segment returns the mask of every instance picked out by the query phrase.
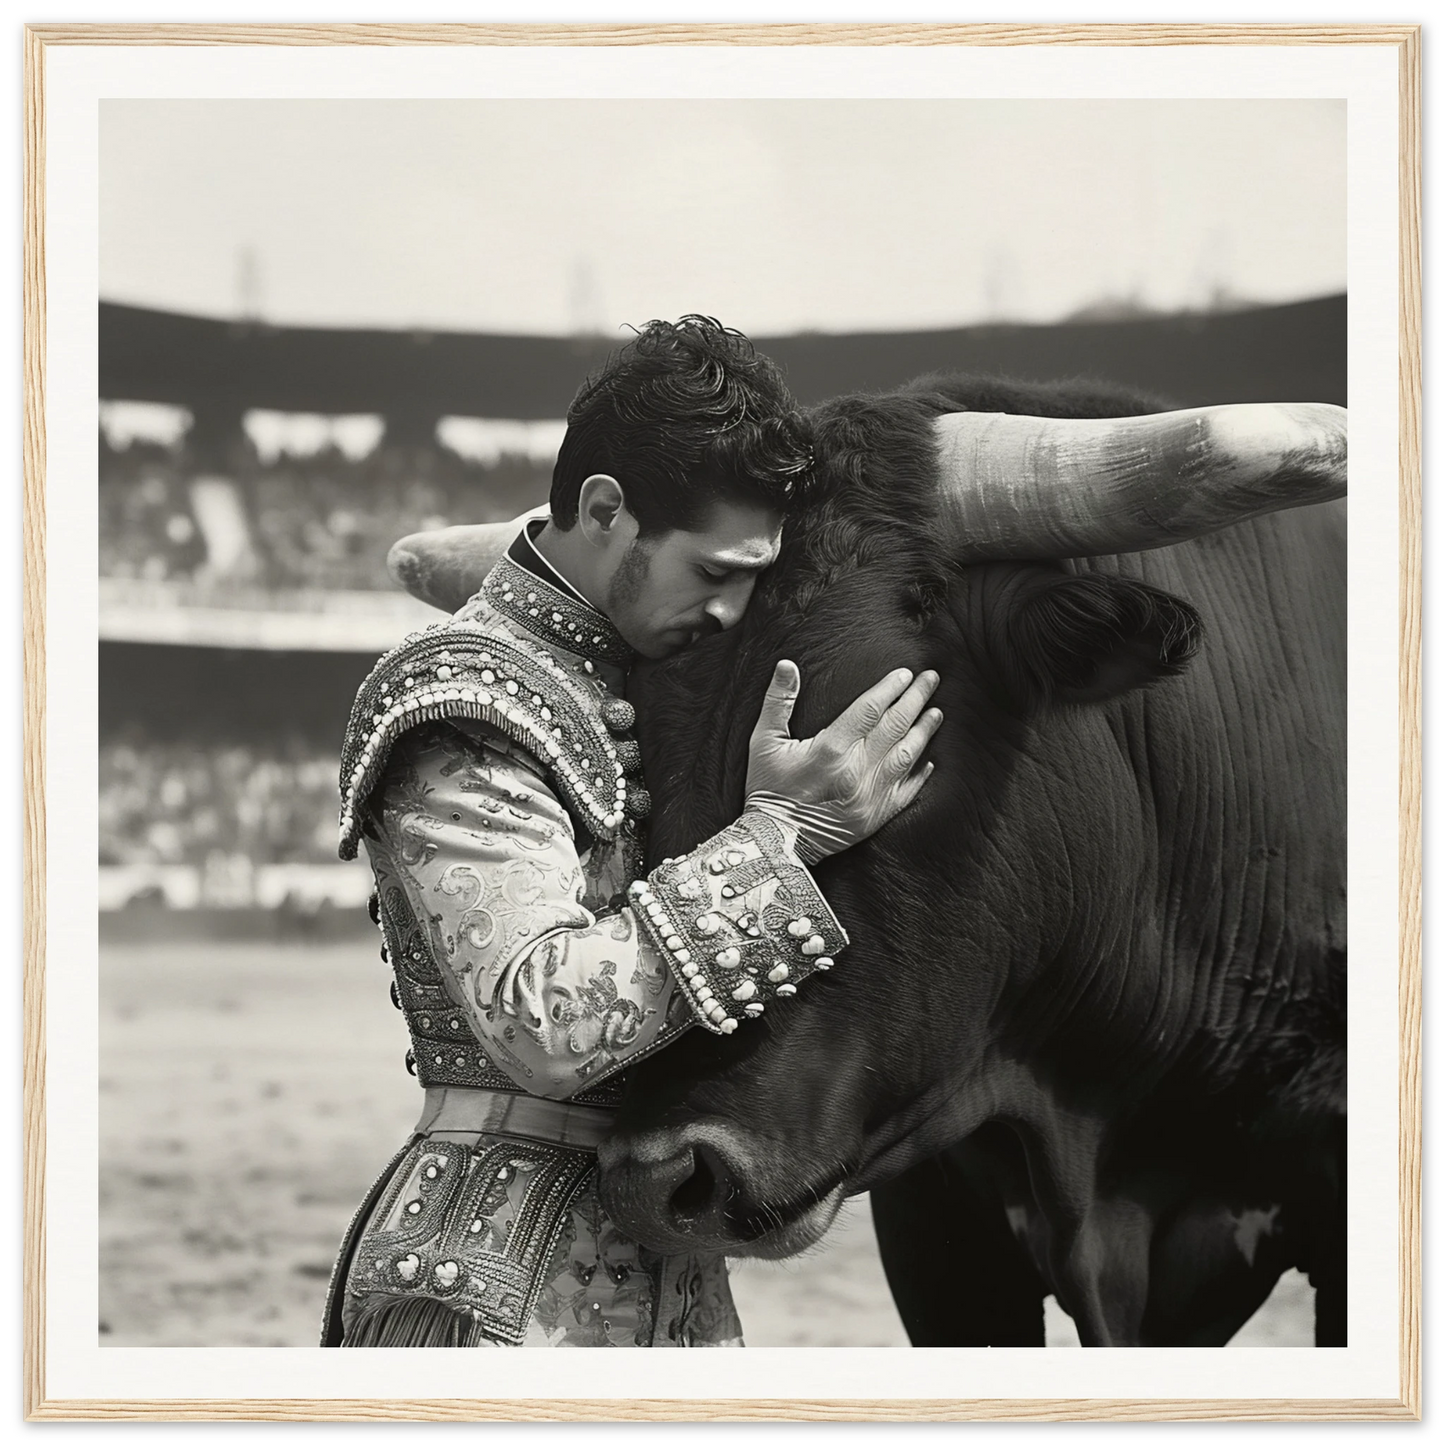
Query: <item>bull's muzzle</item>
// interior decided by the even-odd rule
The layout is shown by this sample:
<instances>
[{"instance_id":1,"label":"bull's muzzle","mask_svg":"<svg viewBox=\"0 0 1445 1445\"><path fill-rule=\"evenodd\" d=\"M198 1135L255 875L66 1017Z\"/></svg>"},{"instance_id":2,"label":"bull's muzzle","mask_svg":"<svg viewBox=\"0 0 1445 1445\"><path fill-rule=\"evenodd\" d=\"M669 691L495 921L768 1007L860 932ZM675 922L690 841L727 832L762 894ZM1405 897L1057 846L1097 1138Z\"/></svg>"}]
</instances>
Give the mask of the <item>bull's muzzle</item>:
<instances>
[{"instance_id":1,"label":"bull's muzzle","mask_svg":"<svg viewBox=\"0 0 1445 1445\"><path fill-rule=\"evenodd\" d=\"M626 1234L647 1247L666 1254L697 1253L783 1259L820 1240L835 1218L845 1190L839 1181L816 1187L788 1174L797 1170L780 1169L775 1149L760 1145L730 1123L699 1119L688 1123L611 1136L599 1149L602 1197L609 1213Z\"/></svg>"}]
</instances>

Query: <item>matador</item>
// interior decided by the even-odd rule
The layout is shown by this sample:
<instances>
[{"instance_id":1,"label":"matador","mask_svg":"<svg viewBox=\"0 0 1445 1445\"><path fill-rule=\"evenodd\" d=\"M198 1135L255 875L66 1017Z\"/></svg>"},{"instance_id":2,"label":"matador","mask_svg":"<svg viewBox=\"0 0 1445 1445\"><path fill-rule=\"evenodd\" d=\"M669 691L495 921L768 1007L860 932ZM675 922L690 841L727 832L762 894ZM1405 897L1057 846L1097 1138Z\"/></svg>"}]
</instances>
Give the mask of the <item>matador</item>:
<instances>
[{"instance_id":1,"label":"matador","mask_svg":"<svg viewBox=\"0 0 1445 1445\"><path fill-rule=\"evenodd\" d=\"M340 854L366 853L376 883L370 906L412 1043L406 1060L424 1092L418 1125L364 1198L343 1241L329 1293L321 1343L328 1346L729 1346L743 1343L723 1258L657 1255L624 1235L598 1198L596 1148L608 1131L631 1065L697 1027L727 1036L778 1007L844 951L847 936L813 880L809 866L869 835L918 794L930 768L920 757L941 716L926 704L938 676L892 672L812 741L791 740L786 722L800 679L782 660L753 736L746 802L736 821L689 853L644 873L644 831L650 807L625 679L635 656L662 657L736 623L777 547L786 511L807 484L810 455L803 420L774 367L737 333L692 316L646 327L578 392L554 474L550 512L523 525L470 601L384 656L359 690L344 741Z\"/></svg>"}]
</instances>

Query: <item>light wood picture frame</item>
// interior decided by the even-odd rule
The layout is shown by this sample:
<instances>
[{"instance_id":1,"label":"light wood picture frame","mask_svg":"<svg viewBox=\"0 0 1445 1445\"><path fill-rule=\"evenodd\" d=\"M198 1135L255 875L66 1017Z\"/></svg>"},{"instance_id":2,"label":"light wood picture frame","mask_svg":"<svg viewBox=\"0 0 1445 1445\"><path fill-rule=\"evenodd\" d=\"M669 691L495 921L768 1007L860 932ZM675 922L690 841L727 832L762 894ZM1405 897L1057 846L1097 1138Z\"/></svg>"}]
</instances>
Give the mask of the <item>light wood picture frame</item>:
<instances>
[{"instance_id":1,"label":"light wood picture frame","mask_svg":"<svg viewBox=\"0 0 1445 1445\"><path fill-rule=\"evenodd\" d=\"M31 1420L525 1420L525 1421L1418 1420L1421 1414L1421 250L1420 250L1420 27L1406 25L31 25L25 32L24 397L24 1234L25 1417ZM1342 51L1359 46L1390 53L1397 68L1398 316L1379 319L1398 336L1398 1381L1393 1388L1357 1398L1252 1396L1166 1400L1105 1390L1098 1398L741 1398L705 1390L645 1400L565 1394L534 1398L87 1398L57 1392L47 1376L47 1142L65 1126L47 1089L47 503L55 506L54 478L47 475L47 400L66 357L47 356L49 321L56 307L74 300L47 269L47 74L50 61L74 47L1043 47L1065 49L1291 47Z\"/></svg>"}]
</instances>

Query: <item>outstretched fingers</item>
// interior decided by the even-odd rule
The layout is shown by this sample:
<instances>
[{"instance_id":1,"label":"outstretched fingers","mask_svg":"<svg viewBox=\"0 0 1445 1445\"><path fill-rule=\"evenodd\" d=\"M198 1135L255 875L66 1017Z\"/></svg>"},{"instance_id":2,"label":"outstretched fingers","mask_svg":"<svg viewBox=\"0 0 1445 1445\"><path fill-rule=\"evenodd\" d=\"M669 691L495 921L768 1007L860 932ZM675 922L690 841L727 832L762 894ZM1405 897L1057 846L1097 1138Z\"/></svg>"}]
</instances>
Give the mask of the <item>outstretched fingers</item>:
<instances>
[{"instance_id":1,"label":"outstretched fingers","mask_svg":"<svg viewBox=\"0 0 1445 1445\"><path fill-rule=\"evenodd\" d=\"M843 749L857 742L870 739L883 723L893 706L901 700L914 682L914 675L909 669L901 668L889 673L876 684L862 693L824 732Z\"/></svg>"},{"instance_id":2,"label":"outstretched fingers","mask_svg":"<svg viewBox=\"0 0 1445 1445\"><path fill-rule=\"evenodd\" d=\"M839 740L844 747L860 741L872 762L887 761L905 741L916 742L911 732L919 725L920 714L939 683L939 674L927 669L900 689L889 705L875 708L870 714L864 714L860 708L860 719L873 718L865 730ZM886 696L885 686L894 691L895 679L911 676L905 672L892 674L858 701L855 708L869 700ZM935 723L926 732L930 736Z\"/></svg>"},{"instance_id":3,"label":"outstretched fingers","mask_svg":"<svg viewBox=\"0 0 1445 1445\"><path fill-rule=\"evenodd\" d=\"M923 752L942 723L943 715L938 708L929 708L908 730L881 762L881 776L889 781L893 816L907 808L919 795L934 770L933 761L923 761Z\"/></svg>"},{"instance_id":4,"label":"outstretched fingers","mask_svg":"<svg viewBox=\"0 0 1445 1445\"><path fill-rule=\"evenodd\" d=\"M895 772L906 777L914 772L928 743L941 725L943 714L938 708L929 708L905 734L889 754L887 761Z\"/></svg>"},{"instance_id":5,"label":"outstretched fingers","mask_svg":"<svg viewBox=\"0 0 1445 1445\"><path fill-rule=\"evenodd\" d=\"M900 746L918 724L920 714L939 683L939 673L927 669L918 675L883 716L869 741L888 751Z\"/></svg>"},{"instance_id":6,"label":"outstretched fingers","mask_svg":"<svg viewBox=\"0 0 1445 1445\"><path fill-rule=\"evenodd\" d=\"M896 786L894 795L897 801L897 811L901 812L915 800L934 771L935 765L930 761L915 771Z\"/></svg>"}]
</instances>

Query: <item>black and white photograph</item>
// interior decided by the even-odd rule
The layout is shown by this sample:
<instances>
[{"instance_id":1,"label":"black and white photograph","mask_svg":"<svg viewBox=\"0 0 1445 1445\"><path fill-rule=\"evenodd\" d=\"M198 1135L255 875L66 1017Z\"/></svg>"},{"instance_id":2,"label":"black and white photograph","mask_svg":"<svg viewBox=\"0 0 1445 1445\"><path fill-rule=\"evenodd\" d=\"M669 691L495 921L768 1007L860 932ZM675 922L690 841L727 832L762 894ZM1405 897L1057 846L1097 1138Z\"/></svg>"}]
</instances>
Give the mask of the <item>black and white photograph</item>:
<instances>
[{"instance_id":1,"label":"black and white photograph","mask_svg":"<svg viewBox=\"0 0 1445 1445\"><path fill-rule=\"evenodd\" d=\"M101 115L100 520L101 1336L115 1346L1342 1345L1345 1341L1344 523L1345 425L1344 105L1330 102L106 102Z\"/></svg>"}]
</instances>

